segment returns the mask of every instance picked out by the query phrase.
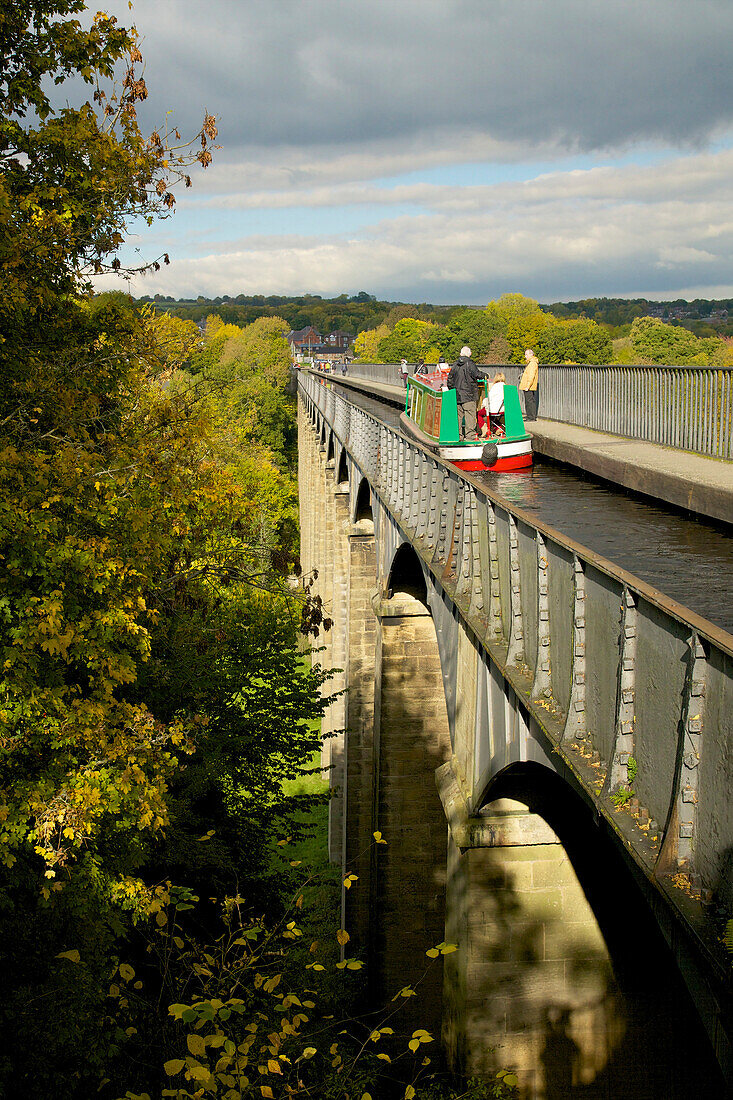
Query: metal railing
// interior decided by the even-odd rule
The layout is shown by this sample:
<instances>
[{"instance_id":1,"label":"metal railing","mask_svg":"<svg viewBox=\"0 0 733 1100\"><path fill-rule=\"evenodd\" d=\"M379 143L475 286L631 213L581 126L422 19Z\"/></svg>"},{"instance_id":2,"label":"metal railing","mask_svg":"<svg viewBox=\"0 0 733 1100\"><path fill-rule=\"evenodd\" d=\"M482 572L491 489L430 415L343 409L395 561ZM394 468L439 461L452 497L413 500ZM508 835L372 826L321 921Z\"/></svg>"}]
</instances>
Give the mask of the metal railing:
<instances>
[{"instance_id":1,"label":"metal railing","mask_svg":"<svg viewBox=\"0 0 733 1100\"><path fill-rule=\"evenodd\" d=\"M420 555L478 641L525 702L532 715L571 770L582 774L582 762L592 750L601 767L602 792L589 791L601 811L619 824L610 807L609 795L620 784L630 785L629 761L635 760L634 789L660 837L651 854L658 873L683 865L733 904L733 881L726 853L733 849L733 808L729 795L733 770L733 637L616 565L535 518L366 411L351 404L325 380L304 372L299 377L299 391L322 439L333 436L337 464L342 447L348 452L358 477L365 476L382 505ZM575 755L566 748L574 745L583 751Z\"/></svg>"},{"instance_id":2,"label":"metal railing","mask_svg":"<svg viewBox=\"0 0 733 1100\"><path fill-rule=\"evenodd\" d=\"M539 415L544 418L729 460L733 459L733 368L695 366L541 365L539 379ZM397 364L352 363L349 368L349 376L395 385L401 384ZM483 368L487 374L502 370L510 384L518 384L522 368L516 365L498 365Z\"/></svg>"}]
</instances>

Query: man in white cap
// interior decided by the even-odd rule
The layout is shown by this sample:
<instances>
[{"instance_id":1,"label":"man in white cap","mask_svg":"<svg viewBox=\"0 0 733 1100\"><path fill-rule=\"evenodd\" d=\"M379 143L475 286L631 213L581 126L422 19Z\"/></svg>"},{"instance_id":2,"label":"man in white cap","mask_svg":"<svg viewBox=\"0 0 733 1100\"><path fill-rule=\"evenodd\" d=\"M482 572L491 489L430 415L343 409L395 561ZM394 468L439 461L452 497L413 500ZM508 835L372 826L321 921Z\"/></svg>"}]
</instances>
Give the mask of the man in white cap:
<instances>
[{"instance_id":1,"label":"man in white cap","mask_svg":"<svg viewBox=\"0 0 733 1100\"><path fill-rule=\"evenodd\" d=\"M456 390L459 432L460 438L474 440L478 439L477 430L477 384L479 380L479 373L471 357L471 348L464 345L456 362L449 372L447 382L448 387Z\"/></svg>"}]
</instances>

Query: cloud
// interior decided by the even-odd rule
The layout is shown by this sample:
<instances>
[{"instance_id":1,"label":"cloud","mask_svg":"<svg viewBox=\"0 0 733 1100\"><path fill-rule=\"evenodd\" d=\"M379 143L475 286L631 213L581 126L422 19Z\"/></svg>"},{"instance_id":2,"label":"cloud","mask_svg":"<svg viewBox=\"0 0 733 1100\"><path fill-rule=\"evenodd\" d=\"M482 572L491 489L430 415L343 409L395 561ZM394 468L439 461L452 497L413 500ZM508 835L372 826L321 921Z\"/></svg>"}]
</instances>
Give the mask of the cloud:
<instances>
[{"instance_id":1,"label":"cloud","mask_svg":"<svg viewBox=\"0 0 733 1100\"><path fill-rule=\"evenodd\" d=\"M440 185L420 181L404 184L376 183L368 181L340 183L334 170L336 181L327 183L329 162L320 165L321 171L313 173L310 185L302 179L297 186L274 186L268 189L234 190L230 193L201 198L198 192L184 198L184 203L197 209L251 210L297 208L333 208L353 205L386 206L414 205L434 210L457 210L484 209L488 204L511 203L533 204L567 200L604 202L635 201L656 204L660 199L682 201L732 197L733 149L722 152L670 158L649 166L600 166L589 169L544 173L526 180L486 185Z\"/></svg>"},{"instance_id":2,"label":"cloud","mask_svg":"<svg viewBox=\"0 0 733 1100\"><path fill-rule=\"evenodd\" d=\"M196 128L203 107L219 116L221 146L209 171L197 174L194 192L181 195L178 216L149 235L144 248L172 253L172 266L136 286L139 293L210 294L370 291L388 297L477 303L513 287L546 301L597 294L680 294L679 287L730 287L732 150L708 151L712 138L725 145L733 132L733 5L727 0L603 0L398 0L306 0L276 4L268 0L136 0L133 15L143 36L149 96L144 123L158 123L170 107L185 134ZM112 0L122 21L128 21L127 0Z\"/></svg>"},{"instance_id":3,"label":"cloud","mask_svg":"<svg viewBox=\"0 0 733 1100\"><path fill-rule=\"evenodd\" d=\"M138 0L132 13L144 37L152 120L169 108L190 128L204 105L220 117L225 158L240 159L242 150L304 148L312 144L352 148L389 139L428 145L435 135L453 130L482 136L501 146L533 149L544 143L572 152L606 150L642 141L698 145L733 122L733 67L730 63L733 5L719 0L607 0L599 4L578 0L399 0L311 0L274 4L269 0ZM121 20L129 20L126 2L114 1Z\"/></svg>"},{"instance_id":4,"label":"cloud","mask_svg":"<svg viewBox=\"0 0 733 1100\"><path fill-rule=\"evenodd\" d=\"M315 292L330 295L366 287L383 296L418 300L481 302L514 286L543 300L616 293L676 295L680 282L724 286L730 282L729 256L733 247L733 210L731 190L733 151L676 160L642 168L633 166L554 173L523 182L457 190L420 184L395 188L397 201L414 203L417 213L407 215L385 210L385 216L351 234L251 234L213 247L204 237L195 242L196 255L176 262L145 285L161 293L210 294ZM360 190L347 186L346 195L372 202L375 188L367 184ZM320 203L323 197L318 189L308 194Z\"/></svg>"}]
</instances>

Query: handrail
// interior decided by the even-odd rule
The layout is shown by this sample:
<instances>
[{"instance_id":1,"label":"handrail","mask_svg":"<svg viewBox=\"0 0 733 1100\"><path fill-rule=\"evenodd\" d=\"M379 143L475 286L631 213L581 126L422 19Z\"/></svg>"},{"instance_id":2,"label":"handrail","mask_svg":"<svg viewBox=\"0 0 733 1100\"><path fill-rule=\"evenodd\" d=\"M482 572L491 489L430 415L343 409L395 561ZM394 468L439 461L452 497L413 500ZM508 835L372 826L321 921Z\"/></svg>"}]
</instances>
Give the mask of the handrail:
<instances>
[{"instance_id":1,"label":"handrail","mask_svg":"<svg viewBox=\"0 0 733 1100\"><path fill-rule=\"evenodd\" d=\"M733 460L733 367L654 365L577 365L549 364L540 366L539 387L539 415L544 418L718 458ZM347 370L350 376L385 383L399 384L399 368L397 364L352 363ZM483 366L485 373L502 370L510 384L518 384L522 367L515 364Z\"/></svg>"},{"instance_id":2,"label":"handrail","mask_svg":"<svg viewBox=\"0 0 733 1100\"><path fill-rule=\"evenodd\" d=\"M300 371L299 390L323 443L332 438L337 466L342 448L348 451L354 475L365 477L382 508L413 546L482 647L489 654L572 771L577 761L564 747L581 743L594 749L605 773L602 794L592 796L617 831L621 824L607 799L625 778L630 757L638 763L634 790L661 834L657 847L631 845L651 876L667 874L678 865L700 876L705 887L733 893L733 881L722 860L733 844L733 815L728 796L733 746L733 636L620 567L519 508L474 477L445 462L417 441L349 402L326 379Z\"/></svg>"},{"instance_id":3,"label":"handrail","mask_svg":"<svg viewBox=\"0 0 733 1100\"><path fill-rule=\"evenodd\" d=\"M528 526L533 528L612 579L644 598L647 602L704 637L728 655L733 657L733 635L677 601L626 569L555 528L488 487L484 481L444 460L416 439L385 423L367 411L350 405L345 398L329 389L324 391L332 396L334 410L339 409L339 420L344 421L342 404L350 407L349 424L355 415L373 423L374 427L390 433L400 439L408 447L422 453L431 463L444 469L446 476L470 483L477 495L486 499ZM376 485L378 481L376 462L363 465L363 472ZM308 394L325 414L326 404L321 404L313 393ZM313 371L314 379L319 380L319 373ZM341 435L333 417L337 436ZM344 444L348 441L345 436L339 440Z\"/></svg>"}]
</instances>

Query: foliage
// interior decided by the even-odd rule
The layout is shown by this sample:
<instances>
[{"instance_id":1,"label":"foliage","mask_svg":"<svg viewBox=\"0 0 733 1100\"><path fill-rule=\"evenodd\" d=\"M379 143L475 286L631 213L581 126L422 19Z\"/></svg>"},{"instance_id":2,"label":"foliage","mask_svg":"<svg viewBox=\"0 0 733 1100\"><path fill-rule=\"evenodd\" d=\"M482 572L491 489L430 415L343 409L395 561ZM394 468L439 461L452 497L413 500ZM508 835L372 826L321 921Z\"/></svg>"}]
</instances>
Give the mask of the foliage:
<instances>
[{"instance_id":1,"label":"foliage","mask_svg":"<svg viewBox=\"0 0 733 1100\"><path fill-rule=\"evenodd\" d=\"M162 368L168 375L177 370L189 368L192 358L202 343L200 330L194 322L183 320L165 313L155 315L149 309L142 314L147 317L153 342L158 351Z\"/></svg>"},{"instance_id":2,"label":"foliage","mask_svg":"<svg viewBox=\"0 0 733 1100\"><path fill-rule=\"evenodd\" d=\"M460 312L448 323L447 329L451 336L450 344L440 349L446 353L449 360L456 360L463 345L467 345L471 348L474 361L481 363L485 362L493 341L501 332L501 323L498 317L487 310L467 309Z\"/></svg>"},{"instance_id":3,"label":"foliage","mask_svg":"<svg viewBox=\"0 0 733 1100\"><path fill-rule=\"evenodd\" d=\"M414 363L420 358L424 358L431 347L440 345L439 341L444 331L432 323L412 318L403 318L396 323L393 331L379 342L378 353L382 362L398 362L403 358Z\"/></svg>"},{"instance_id":4,"label":"foliage","mask_svg":"<svg viewBox=\"0 0 733 1100\"><path fill-rule=\"evenodd\" d=\"M221 326L206 338L200 351L192 360L192 368L225 416L236 420L239 425L246 428L247 446L266 447L283 469L295 470L297 443L295 402L284 393L290 379L291 359L286 339L287 325L281 318L260 318L243 330L231 325Z\"/></svg>"},{"instance_id":5,"label":"foliage","mask_svg":"<svg viewBox=\"0 0 733 1100\"><path fill-rule=\"evenodd\" d=\"M307 886L296 891L293 906L274 927L249 917L240 897L227 899L222 908L220 934L208 945L189 933L178 911L187 908L164 887L157 892L155 923L148 925L151 951L157 961L150 989L129 964L119 964L110 988L110 1012L138 1067L146 1064L139 1046L154 1033L162 1050L161 1097L222 1096L235 1100L256 1097L365 1097L390 1095L410 1098L457 1097L443 1079L433 1055L434 1038L425 1028L404 1028L401 1012L411 998L420 995L420 982L397 989L386 1006L367 1015L353 1014L354 978L363 968L362 960L350 954L347 930L332 926L321 940L308 936ZM460 1096L513 1098L517 1077L501 1070L491 1083L474 1082ZM426 969L456 945L443 943L427 950ZM152 1081L139 1075L134 1088L150 1088ZM127 1090L126 1099L141 1095L136 1091Z\"/></svg>"},{"instance_id":6,"label":"foliage","mask_svg":"<svg viewBox=\"0 0 733 1100\"><path fill-rule=\"evenodd\" d=\"M387 324L387 332L393 329L398 320L408 316L434 322L446 322L456 312L457 306L409 305L376 300L373 296L361 292L353 296L342 295L331 299L312 294L293 297L278 295L250 295L225 296L209 299L201 296L195 300L178 300L160 295L142 298L142 302L152 302L157 310L198 322L215 313L223 322L243 327L262 317L283 317L291 330L297 330L312 325L323 334L338 330L355 334Z\"/></svg>"},{"instance_id":7,"label":"foliage","mask_svg":"<svg viewBox=\"0 0 733 1100\"><path fill-rule=\"evenodd\" d=\"M489 302L487 306L487 312L489 316L495 319L500 330L505 331L509 324L535 315L540 308L537 301L516 292L502 294L499 298Z\"/></svg>"},{"instance_id":8,"label":"foliage","mask_svg":"<svg viewBox=\"0 0 733 1100\"><path fill-rule=\"evenodd\" d=\"M382 340L389 335L389 327L385 324L380 324L374 329L362 331L356 338L353 347L355 356L362 362L379 363L383 361L379 356L379 346Z\"/></svg>"},{"instance_id":9,"label":"foliage","mask_svg":"<svg viewBox=\"0 0 733 1100\"><path fill-rule=\"evenodd\" d=\"M518 363L524 363L524 354L526 349L533 349L542 362L541 344L549 329L556 323L552 317L538 309L518 316L509 321L506 328L506 337L511 349L511 362Z\"/></svg>"},{"instance_id":10,"label":"foliage","mask_svg":"<svg viewBox=\"0 0 733 1100\"><path fill-rule=\"evenodd\" d=\"M692 334L685 329L667 324L649 316L635 319L631 328L631 345L635 355L641 360L651 363L683 365L709 361L701 346L701 342Z\"/></svg>"},{"instance_id":11,"label":"foliage","mask_svg":"<svg viewBox=\"0 0 733 1100\"><path fill-rule=\"evenodd\" d=\"M0 251L4 274L0 311L0 359L7 405L25 406L38 381L50 372L44 352L75 344L74 311L67 308L67 296L76 295L86 274L121 268L117 253L129 219L168 216L175 203L172 187L178 182L190 183L189 165L210 163L209 142L217 135L214 119L206 115L202 129L190 142L175 144L177 132L143 136L137 124L136 105L147 96L135 31L119 28L115 19L99 13L88 31L70 16L84 10L83 0L53 0L43 5L20 0L4 9L2 18L4 79L0 85ZM73 75L94 86L93 103L53 110L48 89ZM125 65L121 86L108 90L99 82L111 77L118 61Z\"/></svg>"},{"instance_id":12,"label":"foliage","mask_svg":"<svg viewBox=\"0 0 733 1100\"><path fill-rule=\"evenodd\" d=\"M269 837L284 829L294 838L301 834L297 811L314 804L316 795L286 793L287 782L301 775L303 765L320 747L319 720L330 698L322 689L329 676L316 664L310 669L298 659L296 623L289 621L285 600L274 601L270 594L243 592L232 585L216 609L204 603L204 614L196 607L204 602L193 593L163 620L153 639L153 657L139 679L139 693L162 720L183 707L206 714L193 754L170 781L170 821L165 837L148 857L146 874L149 879L171 876L201 892L221 894L239 888L257 892L264 906ZM270 891L273 899L282 885L274 882ZM206 844L196 842L208 834Z\"/></svg>"},{"instance_id":13,"label":"foliage","mask_svg":"<svg viewBox=\"0 0 733 1100\"><path fill-rule=\"evenodd\" d=\"M228 404L239 380L222 376L216 393L183 371L201 338L190 322L155 316L120 293L92 296L87 275L121 267L115 254L130 218L167 216L175 203L170 187L192 161L208 164L215 125L208 115L194 147L178 145L176 132L142 138L135 107L145 94L135 33L99 14L88 32L70 17L84 8L77 0L55 0L42 6L21 0L0 14L5 47L0 128L0 248L5 276L0 308L0 550L4 573L0 593L0 935L4 981L0 1085L10 1095L89 1096L88 1083L119 1056L123 1038L101 1025L101 989L118 943L150 909L165 839L171 863L192 864L202 885L255 875L275 818L291 812L280 787L315 741L308 719L320 712L322 672L304 670L294 657L298 610L284 579L293 562L292 486L262 441L240 453L251 426L254 399ZM266 322L242 349L250 370L246 382L282 394L283 324ZM53 112L45 88L75 74L94 86L93 102ZM120 90L106 90L96 82L110 76L117 60L125 66ZM209 337L224 349L232 335L211 326Z\"/></svg>"},{"instance_id":14,"label":"foliage","mask_svg":"<svg viewBox=\"0 0 733 1100\"><path fill-rule=\"evenodd\" d=\"M622 785L611 795L611 801L617 809L619 809L626 805L634 796L634 791L629 787Z\"/></svg>"},{"instance_id":15,"label":"foliage","mask_svg":"<svg viewBox=\"0 0 733 1100\"><path fill-rule=\"evenodd\" d=\"M612 342L607 331L590 319L556 321L539 333L534 349L542 363L576 363L599 364L610 362L612 353Z\"/></svg>"}]
</instances>

